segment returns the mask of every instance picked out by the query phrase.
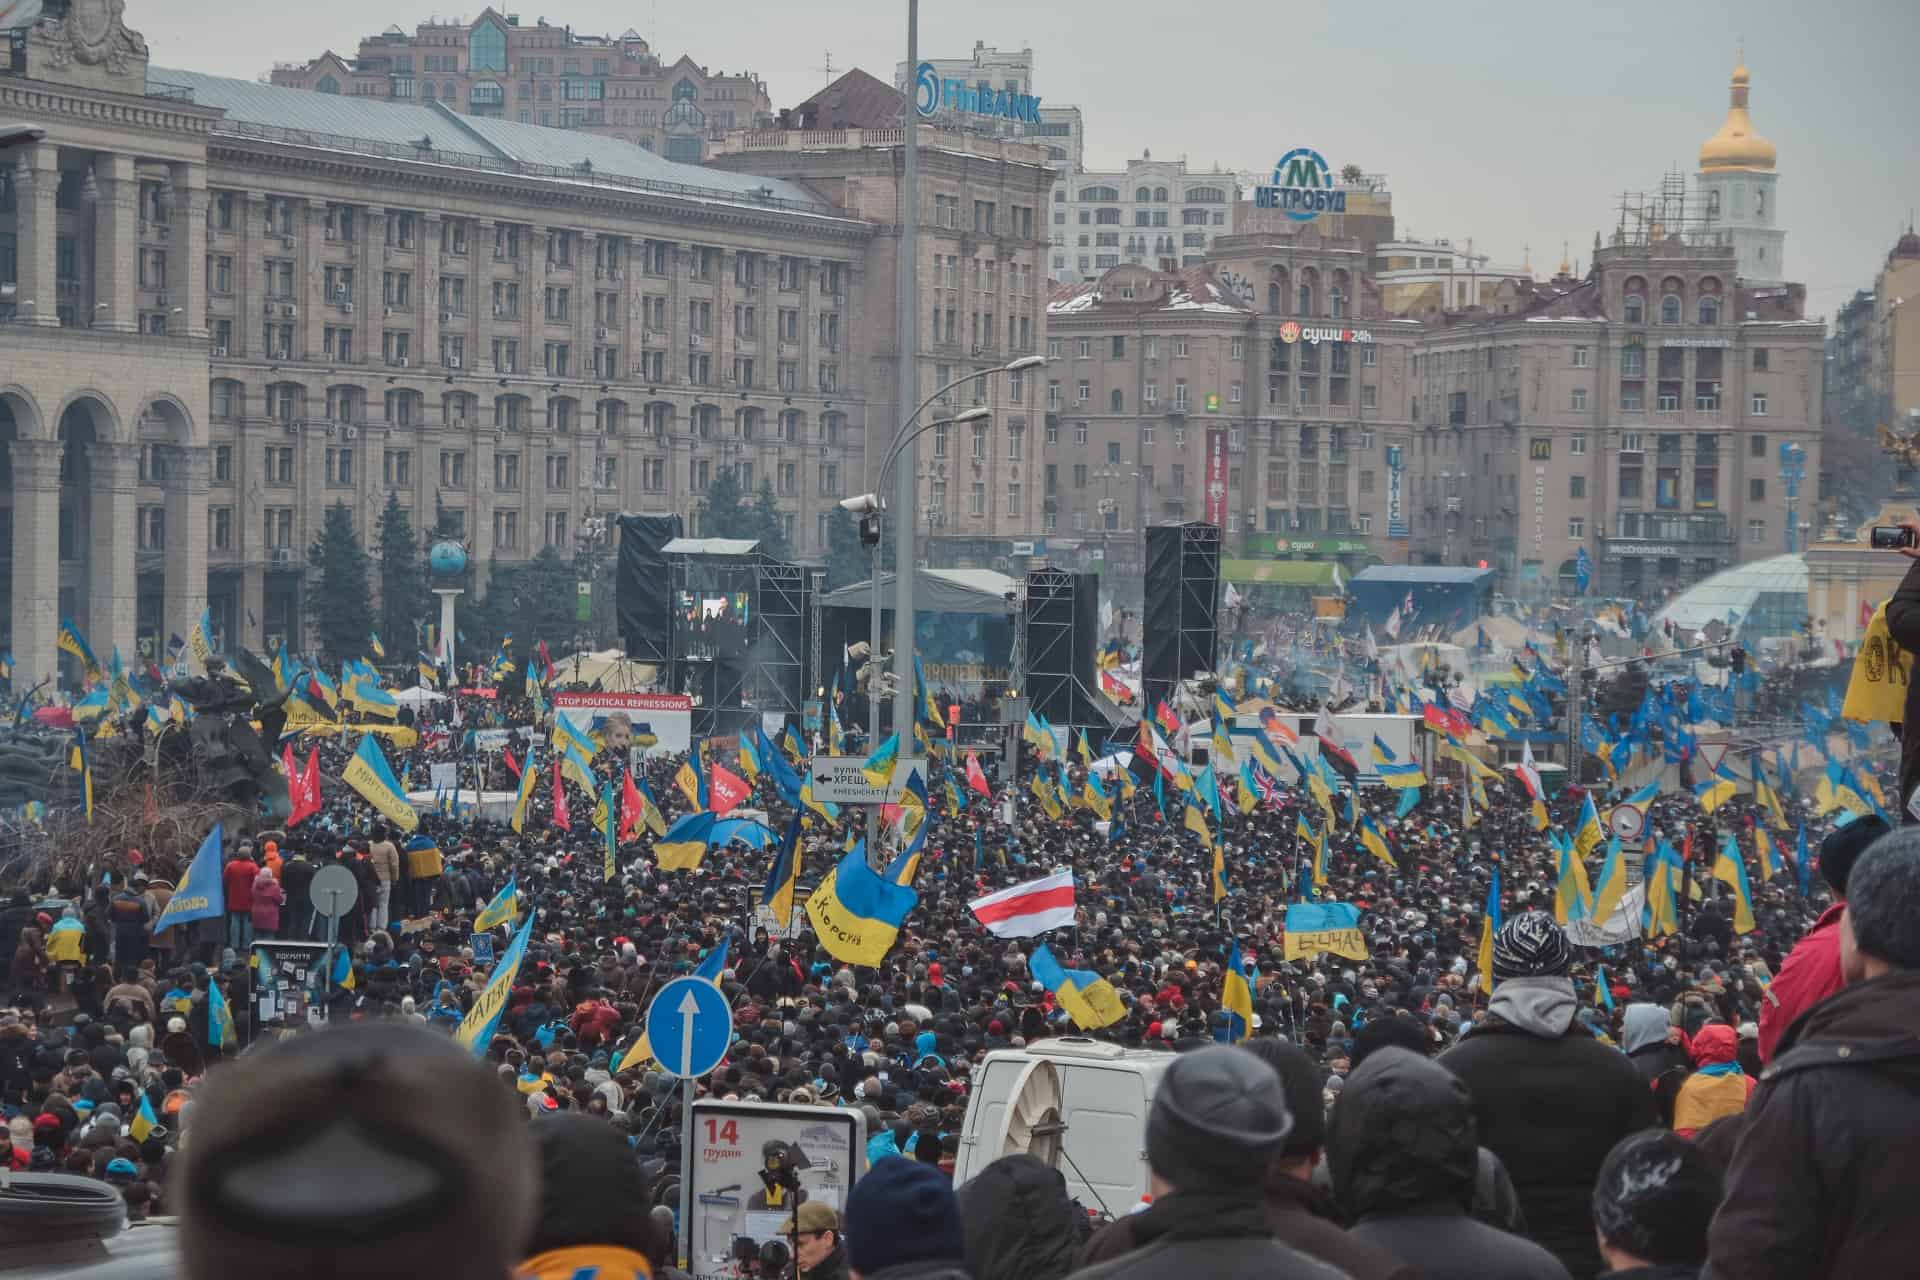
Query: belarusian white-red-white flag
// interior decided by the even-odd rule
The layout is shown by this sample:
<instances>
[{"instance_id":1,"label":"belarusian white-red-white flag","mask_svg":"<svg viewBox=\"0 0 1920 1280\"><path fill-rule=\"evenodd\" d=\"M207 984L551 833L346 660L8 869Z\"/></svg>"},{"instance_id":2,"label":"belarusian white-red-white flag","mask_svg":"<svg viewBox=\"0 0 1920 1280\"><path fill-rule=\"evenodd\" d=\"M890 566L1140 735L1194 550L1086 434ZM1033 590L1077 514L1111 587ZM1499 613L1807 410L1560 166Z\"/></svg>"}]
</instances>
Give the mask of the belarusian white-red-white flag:
<instances>
[{"instance_id":1,"label":"belarusian white-red-white flag","mask_svg":"<svg viewBox=\"0 0 1920 1280\"><path fill-rule=\"evenodd\" d=\"M970 902L969 909L990 933L1003 938L1031 937L1052 929L1073 926L1075 918L1075 893L1072 870L1065 869L1038 880L998 891Z\"/></svg>"}]
</instances>

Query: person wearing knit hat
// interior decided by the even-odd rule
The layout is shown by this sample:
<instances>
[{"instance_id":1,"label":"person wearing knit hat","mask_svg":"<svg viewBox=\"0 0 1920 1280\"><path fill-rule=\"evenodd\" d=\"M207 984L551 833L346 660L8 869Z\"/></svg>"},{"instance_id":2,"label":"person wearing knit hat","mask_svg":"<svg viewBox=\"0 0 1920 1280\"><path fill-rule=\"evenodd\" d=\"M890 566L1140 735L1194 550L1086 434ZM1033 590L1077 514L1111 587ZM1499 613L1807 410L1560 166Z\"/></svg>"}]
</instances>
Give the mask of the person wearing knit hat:
<instances>
[{"instance_id":1,"label":"person wearing knit hat","mask_svg":"<svg viewBox=\"0 0 1920 1280\"><path fill-rule=\"evenodd\" d=\"M1695 1144L1671 1132L1655 1129L1630 1135L1617 1143L1600 1170L1592 1194L1592 1207L1600 1251L1611 1275L1659 1280L1663 1277L1695 1277L1707 1256L1709 1225L1724 1191L1721 1173Z\"/></svg>"},{"instance_id":2,"label":"person wearing knit hat","mask_svg":"<svg viewBox=\"0 0 1920 1280\"><path fill-rule=\"evenodd\" d=\"M1437 1060L1470 1088L1480 1143L1501 1159L1518 1191L1530 1237L1544 1245L1576 1276L1592 1276L1600 1267L1589 1202L1594 1177L1614 1144L1627 1134L1655 1123L1653 1096L1630 1059L1599 1041L1573 1018L1578 1003L1567 971L1571 957L1565 933L1548 913L1528 909L1508 918L1493 938L1495 986L1485 1017L1471 1033Z\"/></svg>"},{"instance_id":3,"label":"person wearing knit hat","mask_svg":"<svg viewBox=\"0 0 1920 1280\"><path fill-rule=\"evenodd\" d=\"M905 1159L880 1160L854 1185L847 1198L844 1219L847 1259L852 1280L966 1280L964 1239L958 1203L949 1179L932 1166Z\"/></svg>"},{"instance_id":4,"label":"person wearing knit hat","mask_svg":"<svg viewBox=\"0 0 1920 1280\"><path fill-rule=\"evenodd\" d=\"M1819 848L1818 869L1833 892L1833 901L1783 960L1760 1004L1758 1050L1761 1064L1770 1063L1783 1032L1803 1013L1840 990L1844 984L1839 965L1839 928L1852 868L1864 852L1891 828L1877 815L1867 815L1846 823L1824 837Z\"/></svg>"},{"instance_id":5,"label":"person wearing knit hat","mask_svg":"<svg viewBox=\"0 0 1920 1280\"><path fill-rule=\"evenodd\" d=\"M1345 1274L1274 1238L1263 1189L1270 1165L1281 1154L1294 1123L1279 1074L1253 1054L1217 1043L1174 1057L1157 1086L1147 1119L1146 1144L1153 1202L1144 1212L1103 1229L1090 1240L1079 1261L1098 1264L1074 1273L1076 1277L1129 1280L1168 1276L1323 1278Z\"/></svg>"}]
</instances>

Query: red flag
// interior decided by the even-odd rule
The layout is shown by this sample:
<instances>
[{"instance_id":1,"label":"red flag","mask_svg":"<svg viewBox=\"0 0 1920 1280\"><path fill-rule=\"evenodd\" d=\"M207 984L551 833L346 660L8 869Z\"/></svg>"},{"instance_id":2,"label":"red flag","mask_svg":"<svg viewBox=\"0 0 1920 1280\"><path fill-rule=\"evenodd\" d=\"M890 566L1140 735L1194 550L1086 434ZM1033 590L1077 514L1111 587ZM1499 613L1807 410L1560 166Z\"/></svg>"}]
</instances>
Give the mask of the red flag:
<instances>
[{"instance_id":1,"label":"red flag","mask_svg":"<svg viewBox=\"0 0 1920 1280\"><path fill-rule=\"evenodd\" d=\"M717 764L708 766L708 789L711 813L724 815L752 794L752 787L743 779Z\"/></svg>"},{"instance_id":2,"label":"red flag","mask_svg":"<svg viewBox=\"0 0 1920 1280\"><path fill-rule=\"evenodd\" d=\"M296 771L291 775L292 787L292 808L288 825L294 825L319 812L322 807L320 774L317 747L311 750L305 771Z\"/></svg>"},{"instance_id":3,"label":"red flag","mask_svg":"<svg viewBox=\"0 0 1920 1280\"><path fill-rule=\"evenodd\" d=\"M543 638L538 644L536 652L543 665L544 672L543 677L546 681L551 682L553 676L554 668L546 643Z\"/></svg>"},{"instance_id":4,"label":"red flag","mask_svg":"<svg viewBox=\"0 0 1920 1280\"><path fill-rule=\"evenodd\" d=\"M564 786L562 780L559 763L553 763L552 776L552 802L554 823L562 829L570 832L571 828Z\"/></svg>"},{"instance_id":5,"label":"red flag","mask_svg":"<svg viewBox=\"0 0 1920 1280\"><path fill-rule=\"evenodd\" d=\"M1182 728L1181 720L1163 700L1156 703L1154 712L1155 718L1166 735L1170 738L1177 736Z\"/></svg>"},{"instance_id":6,"label":"red flag","mask_svg":"<svg viewBox=\"0 0 1920 1280\"><path fill-rule=\"evenodd\" d=\"M991 800L991 787L974 753L968 752L966 767L967 782L969 789Z\"/></svg>"},{"instance_id":7,"label":"red flag","mask_svg":"<svg viewBox=\"0 0 1920 1280\"><path fill-rule=\"evenodd\" d=\"M623 772L623 789L620 813L618 839L624 843L638 827L643 817L643 804L641 796L629 772Z\"/></svg>"},{"instance_id":8,"label":"red flag","mask_svg":"<svg viewBox=\"0 0 1920 1280\"><path fill-rule=\"evenodd\" d=\"M304 808L305 790L304 778L295 763L290 742L283 744L281 768L287 780L289 792L289 807L288 826L297 825L306 815Z\"/></svg>"},{"instance_id":9,"label":"red flag","mask_svg":"<svg viewBox=\"0 0 1920 1280\"><path fill-rule=\"evenodd\" d=\"M522 767L512 754L510 748L503 748L503 758L506 765L516 778L522 774Z\"/></svg>"}]
</instances>

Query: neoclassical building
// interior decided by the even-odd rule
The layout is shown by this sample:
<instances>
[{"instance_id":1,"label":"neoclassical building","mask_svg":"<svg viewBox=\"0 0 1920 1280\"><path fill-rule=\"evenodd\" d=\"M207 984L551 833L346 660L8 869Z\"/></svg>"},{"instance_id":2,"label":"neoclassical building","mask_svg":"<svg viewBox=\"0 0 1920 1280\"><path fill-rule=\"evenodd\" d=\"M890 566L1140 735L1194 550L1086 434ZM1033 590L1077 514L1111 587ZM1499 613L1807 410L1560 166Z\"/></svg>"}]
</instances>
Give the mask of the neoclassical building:
<instances>
[{"instance_id":1,"label":"neoclassical building","mask_svg":"<svg viewBox=\"0 0 1920 1280\"><path fill-rule=\"evenodd\" d=\"M0 75L0 122L25 124L0 138L0 439L6 443L7 635L21 688L53 671L59 619L78 622L101 657L162 646L210 606L217 644L301 646L304 555L329 505L346 502L364 539L391 492L424 529L442 506L463 526L477 565L528 558L547 545L571 553L589 516L621 510L677 510L697 526L698 501L723 467L750 489L770 480L797 552L819 556L833 503L860 484L867 428L866 353L855 349L868 307L891 315L893 283L865 269L875 226L784 180L676 164L622 140L403 103L305 91L149 67L144 41L122 24L120 0L76 0L31 28Z\"/></svg>"}]
</instances>

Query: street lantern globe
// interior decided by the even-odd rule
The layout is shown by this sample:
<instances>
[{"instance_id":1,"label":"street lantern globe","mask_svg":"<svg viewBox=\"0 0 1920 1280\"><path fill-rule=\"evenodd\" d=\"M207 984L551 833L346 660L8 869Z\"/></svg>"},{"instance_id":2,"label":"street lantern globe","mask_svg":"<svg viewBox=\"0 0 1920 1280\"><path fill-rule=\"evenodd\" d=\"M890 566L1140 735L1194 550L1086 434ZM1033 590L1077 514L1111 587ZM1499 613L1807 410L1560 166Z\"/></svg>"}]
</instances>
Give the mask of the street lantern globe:
<instances>
[{"instance_id":1,"label":"street lantern globe","mask_svg":"<svg viewBox=\"0 0 1920 1280\"><path fill-rule=\"evenodd\" d=\"M464 578L468 565L468 555L464 546L456 541L444 540L434 544L429 551L429 568L434 579L439 582L447 582Z\"/></svg>"}]
</instances>

